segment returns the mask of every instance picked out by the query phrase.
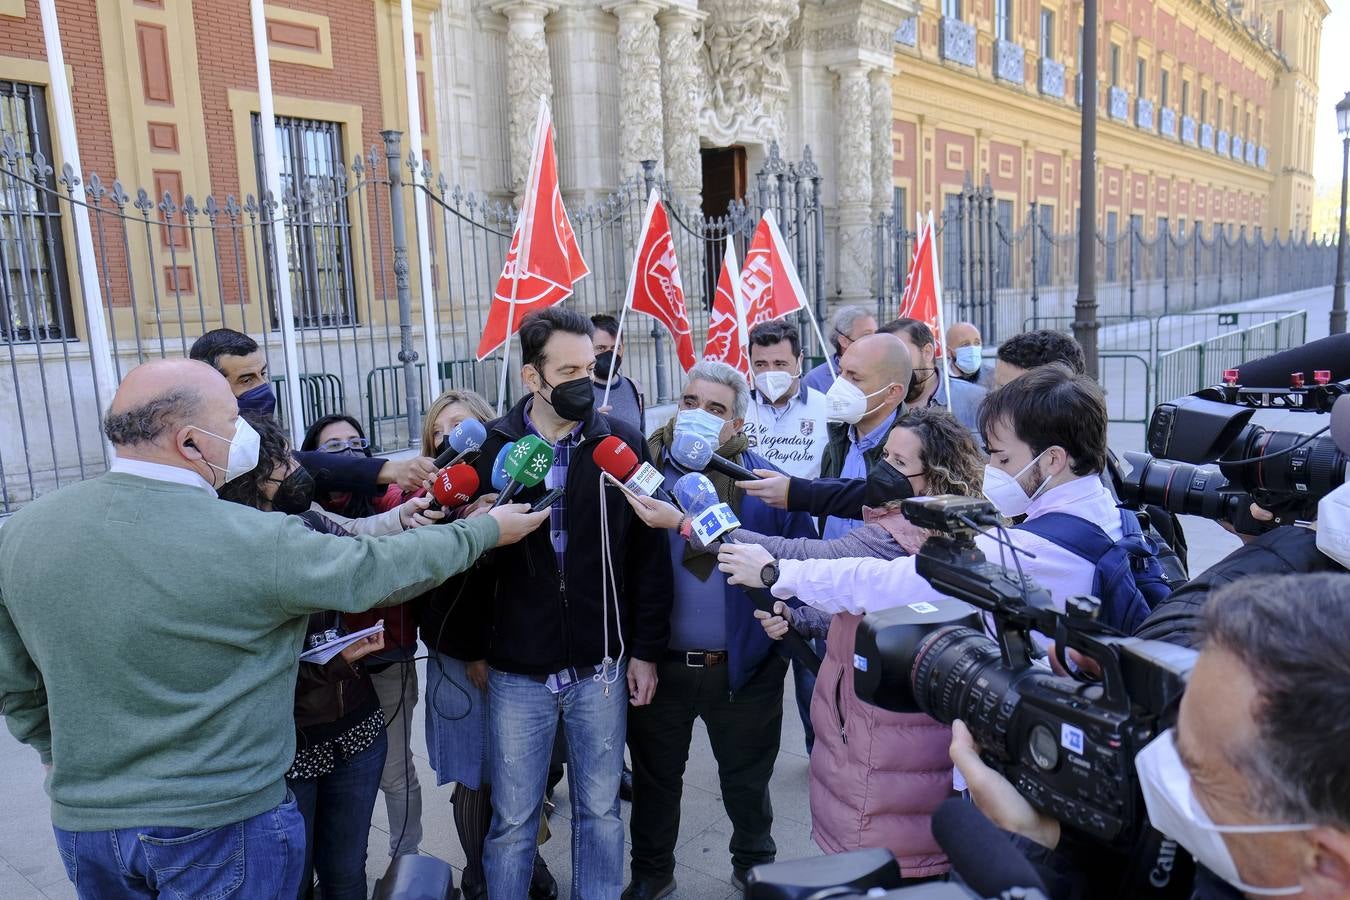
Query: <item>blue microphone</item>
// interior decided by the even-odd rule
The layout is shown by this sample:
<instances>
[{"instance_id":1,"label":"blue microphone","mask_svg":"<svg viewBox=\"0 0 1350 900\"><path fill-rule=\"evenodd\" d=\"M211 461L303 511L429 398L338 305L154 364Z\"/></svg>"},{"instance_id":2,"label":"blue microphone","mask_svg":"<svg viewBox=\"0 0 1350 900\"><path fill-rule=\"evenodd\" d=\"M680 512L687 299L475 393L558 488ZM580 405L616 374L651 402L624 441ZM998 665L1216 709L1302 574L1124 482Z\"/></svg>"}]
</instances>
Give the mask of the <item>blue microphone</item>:
<instances>
[{"instance_id":1,"label":"blue microphone","mask_svg":"<svg viewBox=\"0 0 1350 900\"><path fill-rule=\"evenodd\" d=\"M672 460L681 467L692 472L700 472L708 468L739 481L757 480L761 478L749 470L715 454L715 448L705 439L688 432L677 432L669 450Z\"/></svg>"},{"instance_id":2,"label":"blue microphone","mask_svg":"<svg viewBox=\"0 0 1350 900\"><path fill-rule=\"evenodd\" d=\"M462 462L469 456L478 452L486 439L486 430L482 423L475 419L469 418L458 423L444 439L445 446L433 463L439 469Z\"/></svg>"},{"instance_id":3,"label":"blue microphone","mask_svg":"<svg viewBox=\"0 0 1350 900\"><path fill-rule=\"evenodd\" d=\"M491 483L494 492L502 492L512 480L505 468L505 461L515 446L515 442L507 442L499 451L494 461L492 470Z\"/></svg>"},{"instance_id":4,"label":"blue microphone","mask_svg":"<svg viewBox=\"0 0 1350 900\"><path fill-rule=\"evenodd\" d=\"M691 472L677 479L673 488L675 499L682 510L692 515L695 510L702 511L720 502L715 489L710 480L700 472Z\"/></svg>"}]
</instances>

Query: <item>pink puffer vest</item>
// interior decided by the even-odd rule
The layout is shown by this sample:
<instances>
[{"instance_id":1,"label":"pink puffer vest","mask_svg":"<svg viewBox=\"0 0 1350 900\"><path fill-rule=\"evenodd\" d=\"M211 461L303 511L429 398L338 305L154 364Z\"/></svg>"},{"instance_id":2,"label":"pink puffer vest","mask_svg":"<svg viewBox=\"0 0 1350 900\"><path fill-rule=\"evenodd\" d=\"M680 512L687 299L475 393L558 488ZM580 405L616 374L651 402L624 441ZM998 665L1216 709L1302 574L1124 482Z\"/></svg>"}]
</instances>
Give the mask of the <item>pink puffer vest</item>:
<instances>
[{"instance_id":1,"label":"pink puffer vest","mask_svg":"<svg viewBox=\"0 0 1350 900\"><path fill-rule=\"evenodd\" d=\"M950 729L925 715L893 713L862 702L853 689L853 658L856 632L862 616L841 613L834 616L827 637L827 654L821 665L811 703L811 719L816 738L810 759L810 797L813 839L828 854L870 847L888 848L896 857L906 877L924 877L945 873L950 865L931 834L930 815L952 792L952 764L949 757ZM897 536L903 545L911 535Z\"/></svg>"}]
</instances>

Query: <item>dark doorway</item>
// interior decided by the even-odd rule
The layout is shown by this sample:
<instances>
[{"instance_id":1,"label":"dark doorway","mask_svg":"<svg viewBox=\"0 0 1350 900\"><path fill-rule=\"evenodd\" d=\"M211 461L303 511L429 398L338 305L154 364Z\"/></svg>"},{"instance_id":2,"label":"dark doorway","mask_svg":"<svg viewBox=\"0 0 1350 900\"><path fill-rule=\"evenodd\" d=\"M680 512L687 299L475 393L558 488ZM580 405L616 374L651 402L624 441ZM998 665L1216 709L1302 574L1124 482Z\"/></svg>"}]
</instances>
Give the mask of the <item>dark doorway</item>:
<instances>
[{"instance_id":1,"label":"dark doorway","mask_svg":"<svg viewBox=\"0 0 1350 900\"><path fill-rule=\"evenodd\" d=\"M702 212L706 220L715 220L726 216L732 200L744 201L748 181L746 149L740 145L727 148L706 148L701 150L703 187ZM717 280L720 273L725 246L724 238L705 242L705 267L706 279L704 294L710 306L715 293Z\"/></svg>"}]
</instances>

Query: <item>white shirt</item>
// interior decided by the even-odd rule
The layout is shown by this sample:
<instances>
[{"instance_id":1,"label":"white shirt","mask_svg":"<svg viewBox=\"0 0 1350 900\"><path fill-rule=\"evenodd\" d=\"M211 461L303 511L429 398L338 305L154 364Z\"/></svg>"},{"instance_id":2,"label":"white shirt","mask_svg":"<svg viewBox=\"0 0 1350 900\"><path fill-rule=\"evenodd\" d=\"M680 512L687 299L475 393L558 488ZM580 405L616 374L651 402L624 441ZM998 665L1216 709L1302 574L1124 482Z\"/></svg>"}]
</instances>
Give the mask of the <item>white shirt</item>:
<instances>
[{"instance_id":1,"label":"white shirt","mask_svg":"<svg viewBox=\"0 0 1350 900\"><path fill-rule=\"evenodd\" d=\"M789 476L812 479L820 477L822 457L829 439L826 401L823 394L800 383L799 391L782 407L775 407L757 390L752 391L752 407L743 430L749 438L754 451Z\"/></svg>"},{"instance_id":2,"label":"white shirt","mask_svg":"<svg viewBox=\"0 0 1350 900\"><path fill-rule=\"evenodd\" d=\"M780 576L770 592L779 599L797 598L815 608L831 613L842 612L862 614L942 596L917 572L913 555L886 561L876 559L784 560L779 563ZM1017 556L1023 573L1049 591L1055 607L1063 611L1066 597L1091 594L1095 566L1068 550L1027 531L1012 528L1007 531L1007 541L1023 552ZM1119 509L1096 473L1074 479L1044 492L1027 509L1028 520L1050 512L1065 512L1095 523L1114 541L1123 536ZM1012 550L984 533L974 540L989 562L1013 569Z\"/></svg>"},{"instance_id":3,"label":"white shirt","mask_svg":"<svg viewBox=\"0 0 1350 900\"><path fill-rule=\"evenodd\" d=\"M136 476L152 480L174 483L201 489L217 497L216 489L195 471L179 467L137 459L131 459L115 456L108 471Z\"/></svg>"}]
</instances>

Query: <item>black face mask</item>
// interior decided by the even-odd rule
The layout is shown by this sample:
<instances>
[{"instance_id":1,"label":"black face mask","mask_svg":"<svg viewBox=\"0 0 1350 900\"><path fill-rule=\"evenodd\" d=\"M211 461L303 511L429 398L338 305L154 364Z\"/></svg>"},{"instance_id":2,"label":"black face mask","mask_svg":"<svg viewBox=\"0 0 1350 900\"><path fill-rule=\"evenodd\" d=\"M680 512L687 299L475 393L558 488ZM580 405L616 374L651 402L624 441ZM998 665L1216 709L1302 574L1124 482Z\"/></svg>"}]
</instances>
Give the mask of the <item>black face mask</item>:
<instances>
[{"instance_id":1,"label":"black face mask","mask_svg":"<svg viewBox=\"0 0 1350 900\"><path fill-rule=\"evenodd\" d=\"M607 380L612 374L617 375L621 365L621 357L616 357L613 350L609 350L596 355L594 374L595 378L601 381Z\"/></svg>"},{"instance_id":2,"label":"black face mask","mask_svg":"<svg viewBox=\"0 0 1350 900\"><path fill-rule=\"evenodd\" d=\"M581 422L588 418L593 409L595 399L592 379L589 375L551 386L541 376L541 381L546 387L552 387L551 398L545 398L541 392L537 392L536 396L550 404L561 419L571 422Z\"/></svg>"},{"instance_id":3,"label":"black face mask","mask_svg":"<svg viewBox=\"0 0 1350 900\"><path fill-rule=\"evenodd\" d=\"M864 506L878 508L889 502L907 499L914 496L914 491L908 476L896 469L892 464L883 459L872 466L867 476L864 500Z\"/></svg>"},{"instance_id":4,"label":"black face mask","mask_svg":"<svg viewBox=\"0 0 1350 900\"><path fill-rule=\"evenodd\" d=\"M307 511L313 502L315 487L314 479L304 467L298 467L279 483L272 501L273 510L293 515Z\"/></svg>"}]
</instances>

